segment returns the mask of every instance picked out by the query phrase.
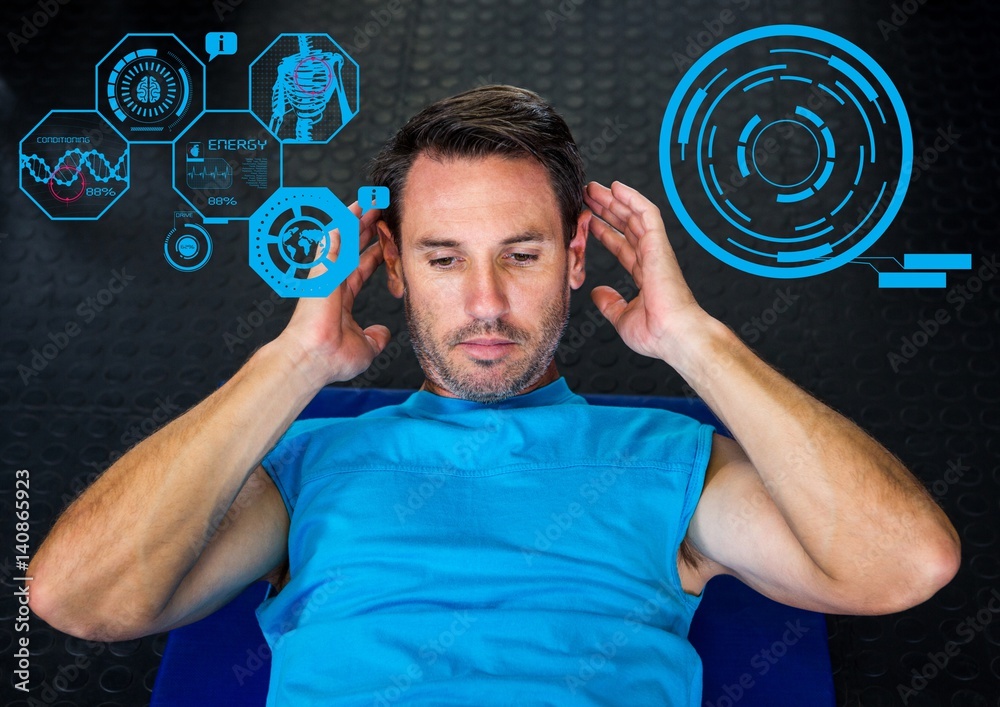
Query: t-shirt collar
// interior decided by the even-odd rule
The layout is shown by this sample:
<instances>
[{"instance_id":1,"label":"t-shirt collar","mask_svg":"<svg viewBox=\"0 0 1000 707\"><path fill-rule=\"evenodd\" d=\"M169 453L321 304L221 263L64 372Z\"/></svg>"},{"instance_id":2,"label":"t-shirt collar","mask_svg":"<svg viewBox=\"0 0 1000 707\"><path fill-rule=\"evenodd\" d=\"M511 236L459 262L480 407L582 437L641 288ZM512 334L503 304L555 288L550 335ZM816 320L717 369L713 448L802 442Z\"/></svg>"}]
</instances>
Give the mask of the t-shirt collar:
<instances>
[{"instance_id":1,"label":"t-shirt collar","mask_svg":"<svg viewBox=\"0 0 1000 707\"><path fill-rule=\"evenodd\" d=\"M561 376L552 382L528 392L494 403L485 403L459 398L446 397L426 390L419 390L415 392L400 405L401 409L417 416L449 414L470 410L505 409L554 405L570 401L577 398L581 401L584 399L571 391L564 377Z\"/></svg>"}]
</instances>

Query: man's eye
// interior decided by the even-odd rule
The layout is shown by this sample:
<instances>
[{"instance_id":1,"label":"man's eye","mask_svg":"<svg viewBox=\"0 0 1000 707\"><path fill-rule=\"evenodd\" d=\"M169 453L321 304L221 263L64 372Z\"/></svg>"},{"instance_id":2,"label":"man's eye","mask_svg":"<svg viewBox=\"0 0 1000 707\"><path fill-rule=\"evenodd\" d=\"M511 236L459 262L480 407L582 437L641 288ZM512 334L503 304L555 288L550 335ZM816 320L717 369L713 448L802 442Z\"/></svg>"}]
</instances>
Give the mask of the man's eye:
<instances>
[{"instance_id":1,"label":"man's eye","mask_svg":"<svg viewBox=\"0 0 1000 707\"><path fill-rule=\"evenodd\" d=\"M539 256L537 254L517 253L511 254L515 261L519 263L528 263L532 262L537 261Z\"/></svg>"},{"instance_id":2,"label":"man's eye","mask_svg":"<svg viewBox=\"0 0 1000 707\"><path fill-rule=\"evenodd\" d=\"M448 256L450 257L445 257L431 260L429 261L432 267L448 267L451 263L445 261L452 261L456 259L452 256Z\"/></svg>"}]
</instances>

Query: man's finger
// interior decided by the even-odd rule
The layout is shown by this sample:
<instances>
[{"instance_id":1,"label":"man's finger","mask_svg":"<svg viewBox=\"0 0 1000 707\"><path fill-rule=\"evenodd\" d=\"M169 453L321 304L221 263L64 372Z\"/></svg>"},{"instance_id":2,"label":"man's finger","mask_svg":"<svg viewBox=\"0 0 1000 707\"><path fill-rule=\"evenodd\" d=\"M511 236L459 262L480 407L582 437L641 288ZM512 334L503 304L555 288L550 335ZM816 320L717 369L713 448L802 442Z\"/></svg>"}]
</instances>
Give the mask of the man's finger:
<instances>
[{"instance_id":1,"label":"man's finger","mask_svg":"<svg viewBox=\"0 0 1000 707\"><path fill-rule=\"evenodd\" d=\"M665 230L659 209L656 205L636 190L616 180L611 186L611 191L615 198L614 203L621 206L615 213L623 213L622 209L630 215L626 217L627 223L637 236L641 237L645 232L653 230Z\"/></svg>"},{"instance_id":2,"label":"man's finger","mask_svg":"<svg viewBox=\"0 0 1000 707\"><path fill-rule=\"evenodd\" d=\"M391 334L387 326L376 324L368 327L363 330L366 337L372 345L374 355L377 356L386 348L391 338Z\"/></svg>"},{"instance_id":3,"label":"man's finger","mask_svg":"<svg viewBox=\"0 0 1000 707\"><path fill-rule=\"evenodd\" d=\"M590 230L602 245L606 247L618 260L627 271L635 278L636 253L634 248L621 233L599 218L592 218L590 222Z\"/></svg>"},{"instance_id":4,"label":"man's finger","mask_svg":"<svg viewBox=\"0 0 1000 707\"><path fill-rule=\"evenodd\" d=\"M623 234L626 239L635 247L646 230L641 216L627 207L624 203L612 196L610 190L605 189L605 193L601 194L599 199L585 198L586 203L602 218Z\"/></svg>"},{"instance_id":5,"label":"man's finger","mask_svg":"<svg viewBox=\"0 0 1000 707\"><path fill-rule=\"evenodd\" d=\"M592 181L585 192L585 201L595 214L599 216L612 226L620 231L624 231L627 227L626 220L622 218L613 211L611 207L614 198L609 189Z\"/></svg>"},{"instance_id":6,"label":"man's finger","mask_svg":"<svg viewBox=\"0 0 1000 707\"><path fill-rule=\"evenodd\" d=\"M618 321L628 304L620 294L614 289L608 286L598 286L592 290L591 295L592 299L602 314L617 330L618 326Z\"/></svg>"},{"instance_id":7,"label":"man's finger","mask_svg":"<svg viewBox=\"0 0 1000 707\"><path fill-rule=\"evenodd\" d=\"M352 311L356 297L363 285L384 261L384 257L380 243L376 242L359 256L359 265L345 280L343 284L345 291L343 303L343 308L348 312Z\"/></svg>"},{"instance_id":8,"label":"man's finger","mask_svg":"<svg viewBox=\"0 0 1000 707\"><path fill-rule=\"evenodd\" d=\"M372 238L377 236L377 231L375 225L381 217L381 209L371 209L363 215L359 221L359 243L360 247L359 252L363 251L370 242Z\"/></svg>"}]
</instances>

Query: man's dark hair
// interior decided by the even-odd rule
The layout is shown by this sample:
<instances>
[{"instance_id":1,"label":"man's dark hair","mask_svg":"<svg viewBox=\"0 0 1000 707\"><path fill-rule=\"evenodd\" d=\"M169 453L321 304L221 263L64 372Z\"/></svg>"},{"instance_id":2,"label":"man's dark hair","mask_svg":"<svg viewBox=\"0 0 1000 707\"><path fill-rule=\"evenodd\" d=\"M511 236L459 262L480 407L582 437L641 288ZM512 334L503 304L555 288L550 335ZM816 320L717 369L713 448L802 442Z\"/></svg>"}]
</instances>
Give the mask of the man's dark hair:
<instances>
[{"instance_id":1,"label":"man's dark hair","mask_svg":"<svg viewBox=\"0 0 1000 707\"><path fill-rule=\"evenodd\" d=\"M433 158L480 158L490 156L535 157L547 171L560 208L566 247L571 241L578 217L584 207L583 196L585 177L583 162L568 125L558 113L535 92L508 85L488 85L469 90L433 103L411 118L383 147L368 166L372 185L389 187L391 202L381 215L391 230L397 248L401 247L401 210L404 206L402 195L408 174L417 156L423 154Z\"/></svg>"}]
</instances>

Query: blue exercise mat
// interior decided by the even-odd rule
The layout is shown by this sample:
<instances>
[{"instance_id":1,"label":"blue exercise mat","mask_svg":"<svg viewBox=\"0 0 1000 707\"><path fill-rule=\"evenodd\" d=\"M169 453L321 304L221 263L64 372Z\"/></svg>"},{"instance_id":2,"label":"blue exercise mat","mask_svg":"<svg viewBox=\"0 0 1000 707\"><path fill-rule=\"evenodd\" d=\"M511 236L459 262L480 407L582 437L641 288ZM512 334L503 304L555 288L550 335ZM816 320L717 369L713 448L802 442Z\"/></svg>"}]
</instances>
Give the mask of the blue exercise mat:
<instances>
[{"instance_id":1,"label":"blue exercise mat","mask_svg":"<svg viewBox=\"0 0 1000 707\"><path fill-rule=\"evenodd\" d=\"M707 584L701 604L693 617L689 639L704 662L703 707L835 707L835 698L824 615L782 605L763 596L730 576L716 576ZM261 707L265 704L270 672L270 651L256 621L255 610L266 596L269 584L257 581L226 606L200 621L171 631L156 679L150 707ZM352 417L371 409L403 402L412 392L407 390L331 388L323 389L300 415L300 419L327 417ZM731 436L703 401L687 398L641 397L593 394L583 396L590 404L658 408L674 411L713 425L720 434Z\"/></svg>"}]
</instances>

